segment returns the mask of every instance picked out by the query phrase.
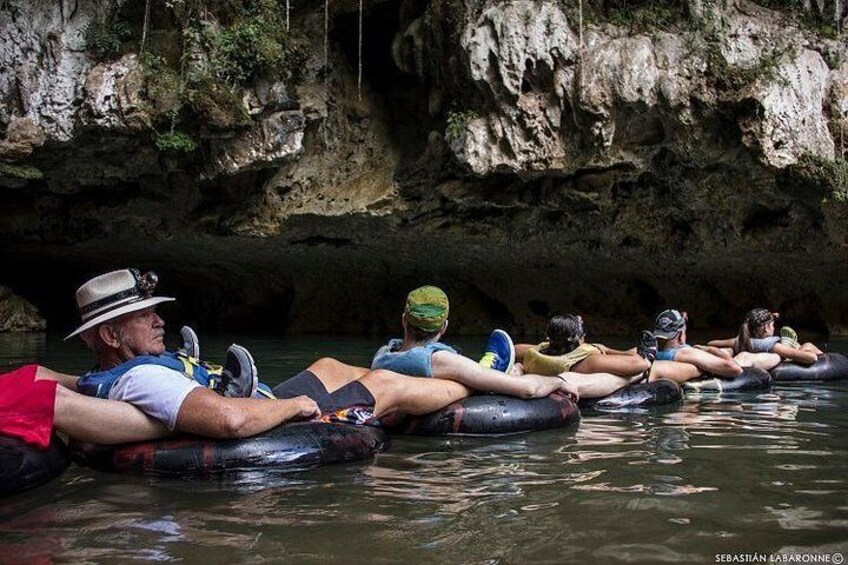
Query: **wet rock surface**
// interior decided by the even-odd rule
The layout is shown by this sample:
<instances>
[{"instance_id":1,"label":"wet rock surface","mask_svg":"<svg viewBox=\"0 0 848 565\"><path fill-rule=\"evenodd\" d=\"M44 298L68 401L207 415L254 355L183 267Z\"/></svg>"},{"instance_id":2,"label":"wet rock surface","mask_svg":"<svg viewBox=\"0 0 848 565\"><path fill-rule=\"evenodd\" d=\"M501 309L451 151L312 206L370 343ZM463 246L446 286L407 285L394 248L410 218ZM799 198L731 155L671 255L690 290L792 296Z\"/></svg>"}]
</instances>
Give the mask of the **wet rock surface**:
<instances>
[{"instance_id":1,"label":"wet rock surface","mask_svg":"<svg viewBox=\"0 0 848 565\"><path fill-rule=\"evenodd\" d=\"M0 332L21 332L44 331L46 328L46 321L40 315L37 309L31 304L24 299L12 293L10 289L0 285Z\"/></svg>"},{"instance_id":2,"label":"wet rock surface","mask_svg":"<svg viewBox=\"0 0 848 565\"><path fill-rule=\"evenodd\" d=\"M44 1L21 6L16 20L0 13L11 33L2 48L0 158L43 170L40 180L9 179L0 193L0 251L11 268L0 274L2 282L27 293L56 327L73 326L73 290L86 278L106 269L136 265L160 271L164 290L181 298L168 318L192 320L218 328L386 333L397 329L404 293L422 283L442 284L452 298L452 330L483 333L496 324L534 336L552 311L579 311L594 332L631 333L669 305L689 310L696 328L733 327L750 306L778 309L796 326L844 332L848 301L840 283L846 280L846 176L841 163L848 98L848 63L835 64L834 53L846 56L845 42L819 38L760 5L739 1L708 13L689 7L693 25L642 32L603 22L580 23L557 2L469 3L437 1L366 5L362 92L357 87L357 13L344 5L331 12L329 70L323 66L323 12L296 13L298 28L312 42L299 84L261 82L242 91L243 115L228 114L197 134L199 149L189 157L163 153L153 147L135 53L107 62L92 62L72 37L90 16L82 4L71 15ZM50 57L31 54L52 44Z\"/></svg>"}]
</instances>

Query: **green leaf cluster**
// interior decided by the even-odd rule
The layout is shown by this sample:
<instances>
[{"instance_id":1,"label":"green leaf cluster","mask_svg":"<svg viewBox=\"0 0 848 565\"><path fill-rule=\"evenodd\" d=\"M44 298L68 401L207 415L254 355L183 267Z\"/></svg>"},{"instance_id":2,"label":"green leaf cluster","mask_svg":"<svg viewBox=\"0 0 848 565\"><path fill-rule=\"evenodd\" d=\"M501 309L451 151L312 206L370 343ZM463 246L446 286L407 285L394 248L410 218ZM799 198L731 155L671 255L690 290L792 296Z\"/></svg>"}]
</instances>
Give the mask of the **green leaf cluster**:
<instances>
[{"instance_id":1,"label":"green leaf cluster","mask_svg":"<svg viewBox=\"0 0 848 565\"><path fill-rule=\"evenodd\" d=\"M464 135L467 124L473 119L477 118L477 113L469 110L463 111L456 111L452 110L447 112L446 120L445 137L448 143L459 139Z\"/></svg>"},{"instance_id":2,"label":"green leaf cluster","mask_svg":"<svg viewBox=\"0 0 848 565\"><path fill-rule=\"evenodd\" d=\"M193 152L197 149L197 145L193 138L187 134L178 130L174 130L164 133L156 133L154 140L154 144L157 150L164 153L189 153Z\"/></svg>"},{"instance_id":3,"label":"green leaf cluster","mask_svg":"<svg viewBox=\"0 0 848 565\"><path fill-rule=\"evenodd\" d=\"M133 30L129 22L121 19L117 5L113 5L108 11L106 17L101 19L96 17L89 21L80 32L87 50L93 52L99 59L104 60L112 59L120 54L125 41L133 37Z\"/></svg>"},{"instance_id":4,"label":"green leaf cluster","mask_svg":"<svg viewBox=\"0 0 848 565\"><path fill-rule=\"evenodd\" d=\"M284 43L278 40L265 22L258 18L251 18L224 30L221 35L217 51L218 72L222 79L235 84L250 83L260 75L269 71L273 72L285 64L287 55Z\"/></svg>"}]
</instances>

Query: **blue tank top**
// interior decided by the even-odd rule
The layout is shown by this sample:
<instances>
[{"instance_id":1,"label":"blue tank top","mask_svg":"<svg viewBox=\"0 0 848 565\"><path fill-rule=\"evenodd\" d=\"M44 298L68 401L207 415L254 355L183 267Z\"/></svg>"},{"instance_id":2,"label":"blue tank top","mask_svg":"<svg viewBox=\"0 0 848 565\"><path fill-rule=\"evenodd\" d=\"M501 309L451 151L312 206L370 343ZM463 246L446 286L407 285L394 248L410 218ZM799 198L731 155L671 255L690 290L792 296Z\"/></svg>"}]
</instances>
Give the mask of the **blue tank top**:
<instances>
[{"instance_id":1,"label":"blue tank top","mask_svg":"<svg viewBox=\"0 0 848 565\"><path fill-rule=\"evenodd\" d=\"M656 360L665 361L674 361L675 359L676 353L682 349L692 347L688 344L684 344L670 348L657 351Z\"/></svg>"},{"instance_id":2,"label":"blue tank top","mask_svg":"<svg viewBox=\"0 0 848 565\"><path fill-rule=\"evenodd\" d=\"M457 353L455 349L447 345L437 342L432 342L425 345L414 347L406 351L400 351L404 341L400 339L392 339L389 343L378 350L375 355L371 365L372 370L377 369L387 369L405 375L423 377L432 377L432 368L431 355L437 351L447 351L453 353Z\"/></svg>"}]
</instances>

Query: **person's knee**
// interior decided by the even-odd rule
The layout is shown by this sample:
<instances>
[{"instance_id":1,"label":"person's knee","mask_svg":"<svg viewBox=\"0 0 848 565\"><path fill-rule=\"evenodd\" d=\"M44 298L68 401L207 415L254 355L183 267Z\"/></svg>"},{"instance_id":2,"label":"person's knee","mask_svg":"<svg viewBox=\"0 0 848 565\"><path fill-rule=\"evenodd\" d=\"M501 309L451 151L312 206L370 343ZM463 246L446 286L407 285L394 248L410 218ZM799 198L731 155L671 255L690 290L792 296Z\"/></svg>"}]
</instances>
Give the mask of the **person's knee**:
<instances>
[{"instance_id":1,"label":"person's knee","mask_svg":"<svg viewBox=\"0 0 848 565\"><path fill-rule=\"evenodd\" d=\"M402 389L402 383L403 377L390 371L378 369L369 372L359 380L365 386L366 386L375 398L379 397L385 399L395 398Z\"/></svg>"},{"instance_id":2,"label":"person's knee","mask_svg":"<svg viewBox=\"0 0 848 565\"><path fill-rule=\"evenodd\" d=\"M740 367L746 367L754 365L754 360L752 354L745 352L740 352L733 358Z\"/></svg>"},{"instance_id":3,"label":"person's knee","mask_svg":"<svg viewBox=\"0 0 848 565\"><path fill-rule=\"evenodd\" d=\"M315 361L306 369L317 375L324 371L337 369L343 364L332 357L324 357Z\"/></svg>"}]
</instances>

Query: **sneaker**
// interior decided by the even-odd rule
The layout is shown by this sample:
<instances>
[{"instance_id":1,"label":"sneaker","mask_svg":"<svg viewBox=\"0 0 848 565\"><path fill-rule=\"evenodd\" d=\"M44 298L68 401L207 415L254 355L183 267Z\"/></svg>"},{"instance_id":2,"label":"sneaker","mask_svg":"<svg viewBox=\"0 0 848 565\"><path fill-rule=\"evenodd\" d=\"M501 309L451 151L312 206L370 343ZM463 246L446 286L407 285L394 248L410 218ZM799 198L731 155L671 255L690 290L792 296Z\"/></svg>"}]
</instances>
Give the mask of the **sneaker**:
<instances>
[{"instance_id":1,"label":"sneaker","mask_svg":"<svg viewBox=\"0 0 848 565\"><path fill-rule=\"evenodd\" d=\"M798 336L794 329L788 326L783 326L780 330L780 343L797 349L801 347L798 341Z\"/></svg>"},{"instance_id":2,"label":"sneaker","mask_svg":"<svg viewBox=\"0 0 848 565\"><path fill-rule=\"evenodd\" d=\"M187 357L195 359L199 359L200 355L199 346L199 341L197 336L193 329L188 326L183 326L180 331L183 342L183 346L177 352Z\"/></svg>"},{"instance_id":3,"label":"sneaker","mask_svg":"<svg viewBox=\"0 0 848 565\"><path fill-rule=\"evenodd\" d=\"M637 354L650 362L655 361L657 353L657 338L649 331L646 330L641 332L637 347Z\"/></svg>"},{"instance_id":4,"label":"sneaker","mask_svg":"<svg viewBox=\"0 0 848 565\"><path fill-rule=\"evenodd\" d=\"M252 357L246 348L233 344L227 350L226 362L222 372L223 395L232 398L250 398L255 394L258 386L258 374Z\"/></svg>"},{"instance_id":5,"label":"sneaker","mask_svg":"<svg viewBox=\"0 0 848 565\"><path fill-rule=\"evenodd\" d=\"M515 361L515 348L512 340L506 332L496 328L489 337L484 348L484 354L478 363L483 367L510 374Z\"/></svg>"}]
</instances>

